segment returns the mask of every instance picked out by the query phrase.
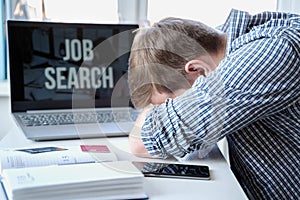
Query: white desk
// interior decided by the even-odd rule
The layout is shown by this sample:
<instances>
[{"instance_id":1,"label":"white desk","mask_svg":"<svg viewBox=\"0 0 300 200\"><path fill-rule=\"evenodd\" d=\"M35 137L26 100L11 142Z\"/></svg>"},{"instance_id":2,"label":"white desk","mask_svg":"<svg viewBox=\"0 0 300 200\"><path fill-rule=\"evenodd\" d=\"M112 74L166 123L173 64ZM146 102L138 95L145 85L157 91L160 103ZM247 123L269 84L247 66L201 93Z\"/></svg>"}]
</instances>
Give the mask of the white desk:
<instances>
[{"instance_id":1,"label":"white desk","mask_svg":"<svg viewBox=\"0 0 300 200\"><path fill-rule=\"evenodd\" d=\"M145 178L144 190L151 200L181 200L185 199L192 200L196 199L223 200L239 200L248 199L232 173L226 161L217 147L205 158L200 160L192 160L187 163L194 163L206 165L210 166L211 180L207 181L201 180L172 179L166 178ZM108 138L72 140L68 140L40 142L36 142L26 139L22 132L15 126L9 132L0 142L0 148L17 148L31 146L58 145L66 145L93 144L100 143L104 141L109 143L112 149L117 155L119 160L124 160L145 161L149 160L154 161L158 161L153 159L145 159L136 157L131 154L129 148L128 139L127 137L115 138ZM4 199L3 192L4 191L0 190L0 199ZM167 160L171 162L175 160Z\"/></svg>"}]
</instances>

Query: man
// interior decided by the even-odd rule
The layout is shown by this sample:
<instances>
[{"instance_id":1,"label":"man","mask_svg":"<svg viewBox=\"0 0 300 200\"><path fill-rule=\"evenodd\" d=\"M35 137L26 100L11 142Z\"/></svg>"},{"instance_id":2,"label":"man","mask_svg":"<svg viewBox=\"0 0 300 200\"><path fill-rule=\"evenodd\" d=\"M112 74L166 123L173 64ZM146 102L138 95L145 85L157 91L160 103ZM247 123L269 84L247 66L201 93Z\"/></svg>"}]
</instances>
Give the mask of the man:
<instances>
[{"instance_id":1,"label":"man","mask_svg":"<svg viewBox=\"0 0 300 200\"><path fill-rule=\"evenodd\" d=\"M266 12L251 16L246 12L232 10L228 19L218 31L199 22L175 18L167 18L155 24L151 27L138 30L133 45L130 59L129 82L133 103L138 107L145 107L130 134L130 143L132 152L138 156L167 158L168 157L182 158L197 151L203 152L224 137L228 140L231 165L233 171L242 186L250 198L257 199L298 199L300 195L300 166L299 162L300 132L300 17L292 14Z\"/></svg>"}]
</instances>

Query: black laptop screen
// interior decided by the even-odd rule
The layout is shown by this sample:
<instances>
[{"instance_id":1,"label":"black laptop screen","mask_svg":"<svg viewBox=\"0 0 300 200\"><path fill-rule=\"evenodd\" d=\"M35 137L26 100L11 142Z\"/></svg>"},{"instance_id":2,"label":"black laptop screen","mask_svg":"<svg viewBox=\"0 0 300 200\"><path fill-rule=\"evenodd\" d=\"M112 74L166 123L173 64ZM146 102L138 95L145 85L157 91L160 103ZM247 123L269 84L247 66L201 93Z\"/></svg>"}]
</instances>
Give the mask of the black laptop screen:
<instances>
[{"instance_id":1,"label":"black laptop screen","mask_svg":"<svg viewBox=\"0 0 300 200\"><path fill-rule=\"evenodd\" d=\"M92 104L96 107L112 107L112 101L120 103L113 103L122 107L130 105L129 92L126 79L126 75L128 68L128 60L133 37L133 31L138 28L138 25L132 24L92 24L19 21L9 20L7 23L8 31L9 65L11 85L11 100L13 112L30 110L51 109L68 109L76 107L91 107Z\"/></svg>"}]
</instances>

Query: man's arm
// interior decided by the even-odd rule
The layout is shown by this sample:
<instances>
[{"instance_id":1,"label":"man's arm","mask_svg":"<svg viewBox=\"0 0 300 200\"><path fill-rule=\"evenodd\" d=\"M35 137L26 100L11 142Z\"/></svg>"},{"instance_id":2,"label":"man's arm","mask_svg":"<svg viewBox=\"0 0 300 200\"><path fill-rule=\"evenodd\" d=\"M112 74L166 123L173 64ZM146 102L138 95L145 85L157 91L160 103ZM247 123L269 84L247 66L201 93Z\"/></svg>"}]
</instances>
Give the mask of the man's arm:
<instances>
[{"instance_id":1,"label":"man's arm","mask_svg":"<svg viewBox=\"0 0 300 200\"><path fill-rule=\"evenodd\" d=\"M142 129L142 127L145 121L146 116L150 110L151 110L152 106L148 106L141 112L136 121L129 135L129 143L131 151L133 154L139 157L145 157L150 158L152 157L147 151L142 141L141 135Z\"/></svg>"}]
</instances>

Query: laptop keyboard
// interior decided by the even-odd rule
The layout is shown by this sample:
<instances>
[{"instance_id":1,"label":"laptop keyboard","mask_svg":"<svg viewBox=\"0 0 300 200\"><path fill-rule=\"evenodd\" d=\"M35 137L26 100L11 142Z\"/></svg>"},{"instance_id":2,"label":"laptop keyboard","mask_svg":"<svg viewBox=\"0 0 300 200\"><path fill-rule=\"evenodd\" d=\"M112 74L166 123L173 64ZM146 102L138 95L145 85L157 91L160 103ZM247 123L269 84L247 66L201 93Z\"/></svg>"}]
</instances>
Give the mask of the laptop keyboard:
<instances>
[{"instance_id":1,"label":"laptop keyboard","mask_svg":"<svg viewBox=\"0 0 300 200\"><path fill-rule=\"evenodd\" d=\"M35 114L19 115L19 117L25 126L37 126L60 125L75 124L88 123L98 123L121 122L126 122L135 121L137 117L138 113L139 112L119 112L121 111L116 112L112 112L110 111L106 112L100 111L102 112L85 112L69 113L71 112L65 113L55 113L43 114Z\"/></svg>"}]
</instances>

